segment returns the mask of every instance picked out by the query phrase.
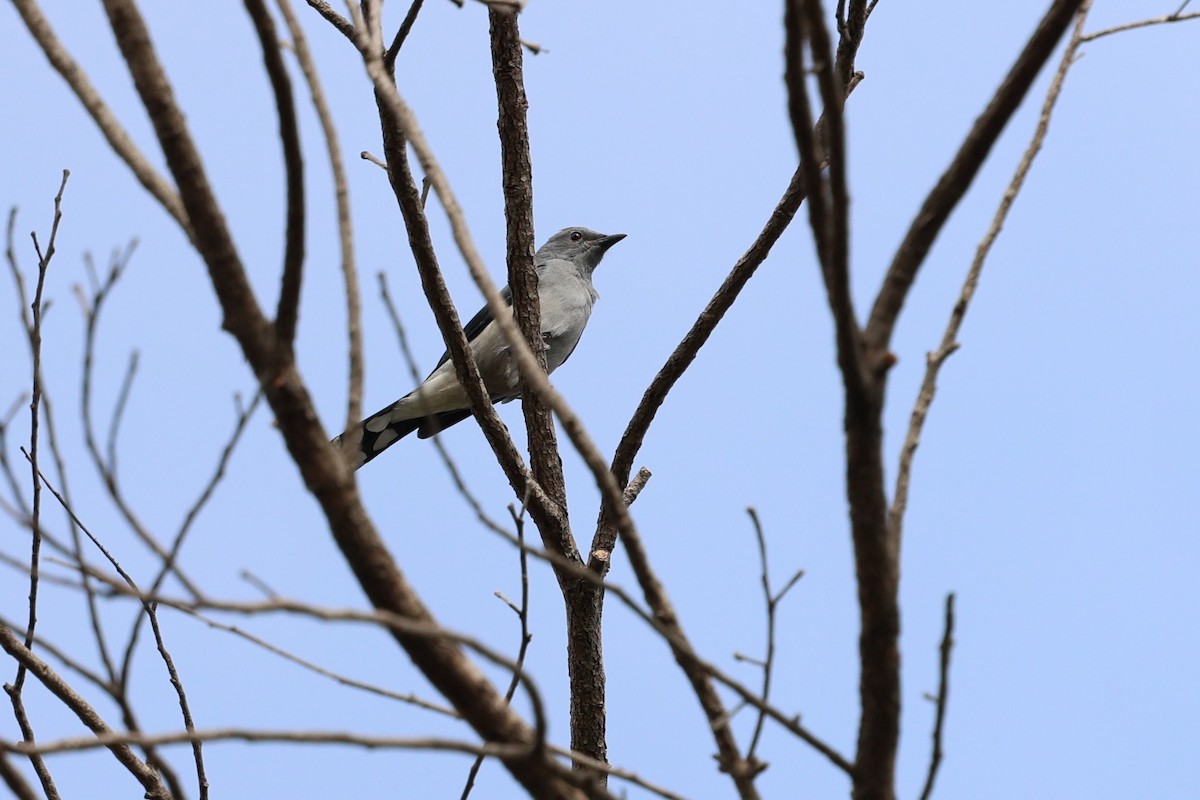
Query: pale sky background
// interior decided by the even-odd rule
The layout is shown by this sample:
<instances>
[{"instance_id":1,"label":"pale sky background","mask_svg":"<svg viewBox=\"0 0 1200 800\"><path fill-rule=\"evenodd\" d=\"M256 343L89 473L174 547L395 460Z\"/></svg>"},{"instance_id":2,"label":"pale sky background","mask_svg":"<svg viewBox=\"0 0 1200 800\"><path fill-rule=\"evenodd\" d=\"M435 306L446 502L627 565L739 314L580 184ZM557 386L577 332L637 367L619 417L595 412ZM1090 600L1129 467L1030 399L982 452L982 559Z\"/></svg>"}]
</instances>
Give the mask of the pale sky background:
<instances>
[{"instance_id":1,"label":"pale sky background","mask_svg":"<svg viewBox=\"0 0 1200 800\"><path fill-rule=\"evenodd\" d=\"M1089 45L1071 74L1045 148L989 262L919 450L903 552L903 723L898 795L915 799L926 772L944 594L959 595L940 798L1191 797L1200 783L1200 607L1195 596L1200 379L1197 368L1200 27L1193 23L1136 31ZM579 349L554 379L608 455L649 381L772 210L796 163L783 86L781 4L533 2L522 17L522 34L548 51L526 61L538 240L569 224L628 234L595 274L601 300ZM762 514L777 585L799 567L807 573L781 609L774 703L852 758L857 724L857 615L842 476L841 393L825 300L803 210L661 411L636 462L655 474L633 511L698 651L751 684L759 673L732 653L762 653L764 617L748 505ZM149 581L153 564L116 517L84 455L76 398L83 327L71 287L87 279L82 257L141 242L102 322L96 408L106 419L131 349L142 358L119 449L123 486L147 526L168 538L211 471L233 423L233 392L251 393L254 381L220 319L202 263L113 154L5 3L0 13L0 205L19 205L18 251L28 273L34 263L27 232L47 232L61 168L72 171L48 294L45 362L79 514L138 579ZM867 76L848 104L853 283L861 316L913 214L1043 12L1045 3L883 2L870 21L858 64ZM274 307L281 256L283 187L275 114L251 27L239 3L147 3L150 26L264 306ZM215 597L258 599L238 573L249 569L284 595L341 607L364 603L262 409L181 556L191 575ZM517 620L492 593L519 594L516 554L463 507L429 442L400 443L359 475L368 507L404 570L442 621L515 653ZM504 229L485 9L429 0L400 60L401 85L448 174L493 275L502 276ZM344 729L388 735L471 735L431 714L332 684L184 616L163 611L166 636L200 727ZM335 111L349 166L368 348L367 412L411 388L376 290L375 273L386 271L424 370L442 353L383 173L356 154L381 151L372 96L351 46L307 8L299 7ZM610 760L692 798L733 797L732 784L715 770L700 710L664 644L612 599L606 617ZM458 797L470 759L455 755L220 742L204 749L213 797ZM935 346L966 269L1033 127L1052 62L931 253L898 326L887 416L889 481L928 350ZM298 355L329 431L341 427L346 387L344 313L327 170L312 109L301 102L312 216ZM383 632L279 617L236 621L271 641L350 676L431 697L433 693ZM162 162L97 4L46 3L53 25L152 160ZM534 567L530 666L552 710L552 738L567 740L562 604L549 571ZM805 746L768 723L764 796L845 797L849 781ZM106 752L50 759L64 797L139 797L142 791ZM463 422L444 439L489 512L502 519L512 494L476 426ZM144 646L132 678L144 728L158 732L182 727L160 660ZM44 586L39 631L94 664L83 605L76 594ZM0 407L28 387L28 364L8 275L0 281ZM436 207L430 212L447 279L465 315L481 303ZM590 540L598 499L579 457L564 454L576 535ZM33 685L25 691L39 739L81 734L82 728ZM1100 0L1089 29L1175 11L1176 3ZM0 611L23 620L28 583L7 567L0 582ZM474 798L517 797L504 769L487 763ZM5 520L0 549L26 558L27 533ZM114 637L126 631L132 606L108 603ZM9 459L29 433L24 412L9 436ZM516 403L500 412L520 442L524 431ZM636 588L619 549L612 581ZM392 2L385 25L392 32L408 4ZM112 723L117 711L75 679ZM745 744L754 719L743 711L736 728ZM186 778L191 752L169 751ZM0 736L19 737L6 712Z\"/></svg>"}]
</instances>

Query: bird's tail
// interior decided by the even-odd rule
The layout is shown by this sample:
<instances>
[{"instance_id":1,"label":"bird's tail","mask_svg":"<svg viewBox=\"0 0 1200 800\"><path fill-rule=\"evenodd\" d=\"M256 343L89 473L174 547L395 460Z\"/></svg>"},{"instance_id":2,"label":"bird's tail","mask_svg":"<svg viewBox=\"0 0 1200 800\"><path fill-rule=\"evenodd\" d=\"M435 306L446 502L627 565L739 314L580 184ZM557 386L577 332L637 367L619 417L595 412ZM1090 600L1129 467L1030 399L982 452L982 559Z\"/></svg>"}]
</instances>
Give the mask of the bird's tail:
<instances>
[{"instance_id":1,"label":"bird's tail","mask_svg":"<svg viewBox=\"0 0 1200 800\"><path fill-rule=\"evenodd\" d=\"M390 406L367 418L359 427L361 438L359 445L359 458L355 465L356 469L361 467L381 453L389 446L420 427L422 419L401 420L390 422L376 430L372 430L370 422L390 412ZM340 448L344 439L348 437L348 432L333 438L333 444Z\"/></svg>"},{"instance_id":2,"label":"bird's tail","mask_svg":"<svg viewBox=\"0 0 1200 800\"><path fill-rule=\"evenodd\" d=\"M457 410L437 413L424 417L382 421L391 415L397 404L392 404L364 420L360 426L362 435L359 447L359 459L355 466L356 470L377 456L390 446L414 431L419 431L418 437L427 438L470 416L470 410ZM334 438L333 443L340 448L347 433Z\"/></svg>"}]
</instances>

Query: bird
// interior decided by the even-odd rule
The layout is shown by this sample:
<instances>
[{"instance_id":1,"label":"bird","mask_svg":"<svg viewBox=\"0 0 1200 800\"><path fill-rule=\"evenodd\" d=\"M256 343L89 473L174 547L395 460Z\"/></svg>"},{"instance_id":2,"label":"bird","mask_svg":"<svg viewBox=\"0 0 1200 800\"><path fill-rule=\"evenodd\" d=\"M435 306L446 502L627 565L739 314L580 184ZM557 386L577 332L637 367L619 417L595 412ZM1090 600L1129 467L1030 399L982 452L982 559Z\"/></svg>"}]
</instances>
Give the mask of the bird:
<instances>
[{"instance_id":1,"label":"bird","mask_svg":"<svg viewBox=\"0 0 1200 800\"><path fill-rule=\"evenodd\" d=\"M593 286L592 274L608 250L627 236L622 233L606 235L587 228L570 227L553 234L535 254L541 314L541 324L548 373L565 363L573 352L589 320L595 302L599 296ZM467 418L471 414L466 391L459 382L447 350L427 378L414 390L362 421L360 450L355 470L375 458L388 447L414 431L423 440ZM485 304L463 328L486 388L494 403L508 402L520 396L519 373L500 328L496 324L490 307ZM511 289L506 284L500 295L511 308ZM346 433L332 440L339 448Z\"/></svg>"}]
</instances>

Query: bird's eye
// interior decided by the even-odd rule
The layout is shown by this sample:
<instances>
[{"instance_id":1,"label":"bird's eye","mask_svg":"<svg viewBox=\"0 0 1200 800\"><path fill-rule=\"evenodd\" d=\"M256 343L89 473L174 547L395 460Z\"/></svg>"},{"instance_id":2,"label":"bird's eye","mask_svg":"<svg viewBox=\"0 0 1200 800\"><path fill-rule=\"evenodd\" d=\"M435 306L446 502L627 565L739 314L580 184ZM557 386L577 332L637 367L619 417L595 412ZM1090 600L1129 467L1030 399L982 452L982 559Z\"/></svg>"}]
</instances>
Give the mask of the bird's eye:
<instances>
[{"instance_id":1,"label":"bird's eye","mask_svg":"<svg viewBox=\"0 0 1200 800\"><path fill-rule=\"evenodd\" d=\"M578 242L583 238L583 234L580 231L576 230L570 233L569 238L573 241Z\"/></svg>"}]
</instances>

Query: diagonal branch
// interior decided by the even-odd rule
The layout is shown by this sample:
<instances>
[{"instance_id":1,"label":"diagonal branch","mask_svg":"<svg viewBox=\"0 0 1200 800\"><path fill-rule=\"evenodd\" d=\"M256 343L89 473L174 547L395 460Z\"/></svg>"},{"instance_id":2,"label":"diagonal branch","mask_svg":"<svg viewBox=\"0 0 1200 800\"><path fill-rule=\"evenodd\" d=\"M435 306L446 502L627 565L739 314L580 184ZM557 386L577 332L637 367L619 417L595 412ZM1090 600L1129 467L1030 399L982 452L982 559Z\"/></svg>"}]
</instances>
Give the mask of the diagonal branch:
<instances>
[{"instance_id":1,"label":"diagonal branch","mask_svg":"<svg viewBox=\"0 0 1200 800\"><path fill-rule=\"evenodd\" d=\"M1200 18L1200 12L1182 13L1183 9L1187 5L1186 1L1177 11L1172 14L1153 18L1144 19L1115 26L1084 35L1079 40L1080 44L1093 41L1122 32L1148 27L1192 20Z\"/></svg>"},{"instance_id":2,"label":"diagonal branch","mask_svg":"<svg viewBox=\"0 0 1200 800\"><path fill-rule=\"evenodd\" d=\"M114 733L95 710L62 679L53 668L43 661L27 647L6 627L0 625L0 646L14 658L66 706L89 729L99 736ZM138 781L146 791L146 797L167 800L169 794L153 769L135 755L126 742L113 742L107 746L117 759Z\"/></svg>"},{"instance_id":3,"label":"diagonal branch","mask_svg":"<svg viewBox=\"0 0 1200 800\"><path fill-rule=\"evenodd\" d=\"M807 190L802 169L798 168L760 233L738 260L690 329L650 383L623 434L614 454L611 470L621 485L628 483L632 467L650 426L670 391L695 359L718 325L793 219L806 196ZM609 551L615 539L615 530L611 536L604 536L594 541L591 551L601 550Z\"/></svg>"},{"instance_id":4,"label":"diagonal branch","mask_svg":"<svg viewBox=\"0 0 1200 800\"><path fill-rule=\"evenodd\" d=\"M897 537L901 537L915 455L928 413L936 395L938 378L943 365L959 346L957 337L978 285L985 263L1047 135L1052 114L1062 90L1068 72L1077 59L1078 48L1083 42L1082 29L1091 5L1090 0L1084 0L1076 16L1076 25L1044 100L1039 119L1030 142L1009 183L988 229L978 246L949 319L938 348L926 356L926 368L901 450L892 504L889 514L889 524Z\"/></svg>"},{"instance_id":5,"label":"diagonal branch","mask_svg":"<svg viewBox=\"0 0 1200 800\"><path fill-rule=\"evenodd\" d=\"M531 515L539 527L550 527L549 520L564 513L532 478L504 425L491 402L443 277L433 245L421 195L411 170L406 147L406 138L399 122L377 88L376 95L379 106L384 150L391 185L406 226L410 246L425 295L447 347L459 381L464 387L477 421L514 492L526 499Z\"/></svg>"},{"instance_id":6,"label":"diagonal branch","mask_svg":"<svg viewBox=\"0 0 1200 800\"><path fill-rule=\"evenodd\" d=\"M253 24L262 52L264 65L275 100L281 147L284 159L286 187L286 215L285 246L282 275L275 325L280 341L290 346L295 337L305 257L305 231L306 217L304 183L304 168L292 86L282 56L279 36L265 0L243 0Z\"/></svg>"},{"instance_id":7,"label":"diagonal branch","mask_svg":"<svg viewBox=\"0 0 1200 800\"><path fill-rule=\"evenodd\" d=\"M361 430L356 424L363 416L362 407L364 364L361 316L361 294L355 257L348 184L337 131L307 39L291 7L290 0L278 0L278 6L290 33L293 49L309 88L312 101L322 128L334 181L340 251L342 259L342 271L346 294L349 377L346 430L350 432L344 443L345 453L356 452Z\"/></svg>"},{"instance_id":8,"label":"diagonal branch","mask_svg":"<svg viewBox=\"0 0 1200 800\"><path fill-rule=\"evenodd\" d=\"M949 167L932 190L916 215L888 270L867 323L865 335L869 357L878 363L885 358L894 326L918 271L939 232L973 181L990 151L1069 25L1082 0L1054 0L986 108L970 131Z\"/></svg>"},{"instance_id":9,"label":"diagonal branch","mask_svg":"<svg viewBox=\"0 0 1200 800\"><path fill-rule=\"evenodd\" d=\"M869 381L865 374L861 333L851 299L849 271L848 199L846 181L844 130L842 116L844 91L835 78L833 58L820 0L789 0L786 7L786 73L791 121L809 191L809 216L828 300L835 324L838 360L848 397L861 398L867 394ZM821 90L824 108L820 121L814 126L807 84L809 71L805 57L806 43L812 51L813 67ZM821 174L822 164L828 164L828 181Z\"/></svg>"},{"instance_id":10,"label":"diagonal branch","mask_svg":"<svg viewBox=\"0 0 1200 800\"><path fill-rule=\"evenodd\" d=\"M494 79L497 93L503 188L507 229L507 260L514 316L536 361L539 382L545 378L546 367L537 271L533 260L534 246L532 195L532 170L527 121L528 100L524 89L523 56L517 14L489 7L489 25ZM567 618L567 659L571 704L570 713L571 749L603 763L607 761L606 686L602 645L602 594L599 587L572 579L565 571L554 569L564 596ZM566 487L551 410L530 379L521 374L522 408L526 423L532 477L565 513L550 518L553 527L537 525L545 547L582 563L567 517ZM613 481L607 466L596 451L595 458L605 478ZM589 771L602 785L608 777L604 772ZM575 769L584 770L583 763L576 761Z\"/></svg>"},{"instance_id":11,"label":"diagonal branch","mask_svg":"<svg viewBox=\"0 0 1200 800\"><path fill-rule=\"evenodd\" d=\"M38 260L35 286L29 312L22 315L31 359L30 426L30 447L28 453L32 481L30 519L31 543L28 575L29 579L28 612L24 648L30 648L34 645L37 620L42 541L41 504L41 485L39 481L39 435L43 398L42 351L42 320L46 305L44 298L45 279L56 248L57 236L62 218L62 203L70 171L63 170L61 183L54 200L54 212L45 252L41 248L35 231L31 235ZM35 737L25 709L23 691L29 666L18 658L18 668L14 680L3 687L10 699L17 722L25 741L32 742ZM29 758L47 796L56 798L58 794L53 778L41 757L35 754ZM10 252L9 260L20 295L25 300L24 286L15 258ZM15 218L15 208L9 226Z\"/></svg>"},{"instance_id":12,"label":"diagonal branch","mask_svg":"<svg viewBox=\"0 0 1200 800\"><path fill-rule=\"evenodd\" d=\"M307 4L325 19L340 33L353 43L357 34L355 27L351 22L341 15L325 0L307 0Z\"/></svg>"},{"instance_id":13,"label":"diagonal branch","mask_svg":"<svg viewBox=\"0 0 1200 800\"><path fill-rule=\"evenodd\" d=\"M83 70L58 39L35 0L12 0L28 29L56 71L62 76L119 157L123 160L143 186L177 222L190 240L195 240L187 215L179 196L172 185L156 171L144 154L137 148L132 139L102 98Z\"/></svg>"},{"instance_id":14,"label":"diagonal branch","mask_svg":"<svg viewBox=\"0 0 1200 800\"><path fill-rule=\"evenodd\" d=\"M339 547L373 606L433 626L433 617L401 573L364 510L349 470L318 424L313 402L292 360L290 348L282 345L257 303L170 86L141 17L132 0L105 0L104 5L119 47L151 120L196 232L194 243L204 260L224 314L223 326L236 337L274 412L280 431L307 487L320 504ZM504 704L502 696L455 643L439 638L419 637L397 630L393 634L418 667L487 742L527 745L535 740L534 733L520 717ZM545 754L536 752L527 758L504 762L527 790L539 797L572 794L566 772Z\"/></svg>"},{"instance_id":15,"label":"diagonal branch","mask_svg":"<svg viewBox=\"0 0 1200 800\"><path fill-rule=\"evenodd\" d=\"M672 388L689 367L761 264L765 261L773 246L790 224L808 194L805 165L801 164L797 168L784 192L759 234L739 259L684 337L652 380L625 429L615 451L611 469L621 486L627 484L635 460L651 424ZM616 538L611 522L602 516L599 520L591 551L609 552ZM850 91L857 85L861 76L856 72L847 86ZM607 567L593 558L592 567L606 572Z\"/></svg>"},{"instance_id":16,"label":"diagonal branch","mask_svg":"<svg viewBox=\"0 0 1200 800\"><path fill-rule=\"evenodd\" d=\"M167 671L170 683L175 691L184 724L188 732L195 729L185 689L169 652L166 647L158 620L156 605L142 599L142 605L151 625L157 649ZM36 473L35 478L40 480L53 495L63 509L71 518L75 527L87 537L116 571L126 586L138 597L143 596L135 581L110 552L77 516L63 495L55 489L40 471L30 454L30 460ZM208 800L208 785L200 742L194 742L193 750L200 800ZM119 677L121 697L125 696L125 683L128 678L127 664L126 671ZM147 754L153 771L157 774L157 757L152 751ZM122 702L118 704L128 711L128 703ZM136 632L130 643L131 649Z\"/></svg>"},{"instance_id":17,"label":"diagonal branch","mask_svg":"<svg viewBox=\"0 0 1200 800\"><path fill-rule=\"evenodd\" d=\"M8 753L0 753L0 779L9 789L17 800L39 800L39 796L15 765L8 757Z\"/></svg>"},{"instance_id":18,"label":"diagonal branch","mask_svg":"<svg viewBox=\"0 0 1200 800\"><path fill-rule=\"evenodd\" d=\"M423 6L423 0L413 0L408 11L384 57L384 65L389 73L394 73L396 60L402 47L411 31L418 15Z\"/></svg>"},{"instance_id":19,"label":"diagonal branch","mask_svg":"<svg viewBox=\"0 0 1200 800\"><path fill-rule=\"evenodd\" d=\"M932 737L932 748L930 762L920 800L929 800L943 756L943 731L948 699L950 658L954 642L955 604L955 594L951 593L946 596L945 606L943 638L939 647L939 686L937 696L933 698L935 705L935 721Z\"/></svg>"},{"instance_id":20,"label":"diagonal branch","mask_svg":"<svg viewBox=\"0 0 1200 800\"><path fill-rule=\"evenodd\" d=\"M516 14L488 9L493 73L498 103L498 126L501 149L502 181L505 208L508 274L514 316L526 344L536 360L538 369L545 375L546 366L537 273L533 258L535 246L532 201L532 172L527 119L528 100L525 93L522 54ZM564 553L577 553L566 519L566 491L551 412L540 395L530 389L529 380L521 376L522 407L528 430L531 475L564 512L556 529L539 528L548 545Z\"/></svg>"},{"instance_id":21,"label":"diagonal branch","mask_svg":"<svg viewBox=\"0 0 1200 800\"><path fill-rule=\"evenodd\" d=\"M402 208L427 297L441 276L429 268L435 263L422 208L413 200L416 193L403 145L410 143L451 224L454 239L473 279L481 290L524 381L550 406L595 479L603 501L621 534L633 530L633 521L621 500L621 490L597 448L563 397L555 390L538 363L484 265L468 229L463 211L408 105L398 93L393 76L383 68L381 55L371 50L367 37L359 37L356 43L375 88L385 132L385 145L394 187ZM484 407L490 406L461 330L446 324L454 314L452 308L442 307L441 298L431 302L460 381L465 386L476 417L494 415ZM481 424L515 490L527 483L507 448L512 444L494 441L495 432ZM405 171L398 184L395 168ZM538 505L532 505L531 515L538 511Z\"/></svg>"}]
</instances>

